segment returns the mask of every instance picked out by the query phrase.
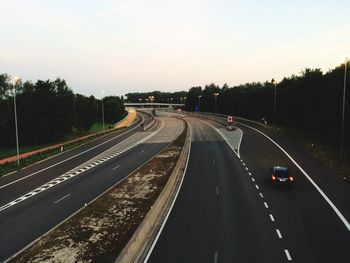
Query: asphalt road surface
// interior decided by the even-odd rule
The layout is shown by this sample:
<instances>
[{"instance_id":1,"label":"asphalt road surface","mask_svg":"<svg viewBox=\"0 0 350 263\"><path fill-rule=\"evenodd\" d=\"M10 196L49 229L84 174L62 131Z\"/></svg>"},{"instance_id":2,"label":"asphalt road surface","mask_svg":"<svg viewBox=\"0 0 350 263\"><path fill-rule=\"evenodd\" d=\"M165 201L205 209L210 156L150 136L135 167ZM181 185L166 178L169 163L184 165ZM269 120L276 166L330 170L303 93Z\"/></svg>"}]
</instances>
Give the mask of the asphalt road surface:
<instances>
[{"instance_id":1,"label":"asphalt road surface","mask_svg":"<svg viewBox=\"0 0 350 263\"><path fill-rule=\"evenodd\" d=\"M193 132L193 139L189 162L182 186L174 206L147 262L306 262L350 262L350 234L343 222L315 188L288 158L270 141L260 134L244 126L240 126L243 132L243 138L240 149L240 159L231 149L213 127L222 128L219 124L211 121L211 126L204 122L187 117ZM272 186L268 179L268 169L274 165L288 165L296 179L296 184L293 188ZM336 200L345 216L347 216L347 200ZM336 195L327 188L330 196ZM324 186L321 180L320 185Z\"/></svg>"},{"instance_id":2,"label":"asphalt road surface","mask_svg":"<svg viewBox=\"0 0 350 263\"><path fill-rule=\"evenodd\" d=\"M105 191L120 181L167 146L168 144L180 134L183 128L183 122L174 118L162 118L157 124L148 131L144 132L138 132L122 140L118 139L108 146L111 148L135 145L133 148L121 153L115 157L105 161L98 165L89 169L82 173L45 190L0 212L0 261L3 261L45 233L64 220ZM11 193L13 197L17 198L26 191L31 191L40 184L46 183L54 177L63 174L68 168L61 168L60 166L56 172L55 167L39 173L9 186L9 189L7 193ZM86 161L85 157L84 160L76 160L73 166L77 166ZM136 145L135 144L143 138L149 138ZM2 195L4 195L3 191L8 188L0 189ZM100 150L93 155L99 155L102 150ZM53 169L55 172L55 176L51 175ZM31 182L36 181L35 186Z\"/></svg>"}]
</instances>

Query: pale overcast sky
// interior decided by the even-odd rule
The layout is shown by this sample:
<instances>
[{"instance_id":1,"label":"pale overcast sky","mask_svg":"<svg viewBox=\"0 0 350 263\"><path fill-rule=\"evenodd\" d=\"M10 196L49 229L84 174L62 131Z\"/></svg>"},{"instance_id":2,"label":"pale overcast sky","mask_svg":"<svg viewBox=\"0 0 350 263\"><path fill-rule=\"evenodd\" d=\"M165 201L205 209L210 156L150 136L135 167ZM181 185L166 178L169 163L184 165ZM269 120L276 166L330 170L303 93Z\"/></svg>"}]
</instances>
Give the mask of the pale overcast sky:
<instances>
[{"instance_id":1,"label":"pale overcast sky","mask_svg":"<svg viewBox=\"0 0 350 263\"><path fill-rule=\"evenodd\" d=\"M279 81L285 76L298 73L305 67L320 68L325 71L338 65L350 56L350 0L344 0L308 0L179 0L0 0L0 73L16 74L24 80L28 80L64 78L75 92L98 97L102 96L101 90L106 90L105 95L120 95L130 92L187 90L192 86L208 84L212 82L221 85L225 83L232 85L248 82L270 80L274 78Z\"/></svg>"}]
</instances>

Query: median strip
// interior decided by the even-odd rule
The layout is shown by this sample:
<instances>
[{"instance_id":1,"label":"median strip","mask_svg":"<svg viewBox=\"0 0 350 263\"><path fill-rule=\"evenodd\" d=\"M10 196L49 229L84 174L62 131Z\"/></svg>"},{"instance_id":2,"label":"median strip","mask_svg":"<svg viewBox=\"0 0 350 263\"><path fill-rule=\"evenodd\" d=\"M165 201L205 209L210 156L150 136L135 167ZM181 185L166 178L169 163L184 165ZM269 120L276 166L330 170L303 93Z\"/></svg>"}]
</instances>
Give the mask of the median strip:
<instances>
[{"instance_id":1,"label":"median strip","mask_svg":"<svg viewBox=\"0 0 350 263\"><path fill-rule=\"evenodd\" d=\"M14 262L21 262L36 261L67 262L84 261L100 262L113 261L120 253L131 238L140 224L149 213L156 210L154 202L159 197L173 172L176 168L186 138L187 130L187 124L186 127L180 136L164 150L144 165L131 174L118 184L100 197L95 201L43 237L37 242L15 257ZM133 251L132 256L135 256L138 250L128 250L129 252ZM136 244L132 243L134 249ZM144 239L140 244L144 244Z\"/></svg>"}]
</instances>

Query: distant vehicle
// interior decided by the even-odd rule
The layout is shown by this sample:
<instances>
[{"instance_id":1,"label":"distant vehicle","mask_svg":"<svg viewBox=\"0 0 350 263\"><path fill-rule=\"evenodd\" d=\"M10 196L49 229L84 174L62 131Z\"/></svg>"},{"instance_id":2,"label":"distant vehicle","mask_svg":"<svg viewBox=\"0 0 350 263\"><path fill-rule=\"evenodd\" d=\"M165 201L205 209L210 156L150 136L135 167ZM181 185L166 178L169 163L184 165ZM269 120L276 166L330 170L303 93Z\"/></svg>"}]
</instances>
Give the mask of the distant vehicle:
<instances>
[{"instance_id":1,"label":"distant vehicle","mask_svg":"<svg viewBox=\"0 0 350 263\"><path fill-rule=\"evenodd\" d=\"M275 166L270 169L270 179L272 183L277 184L286 184L291 185L293 184L295 180L293 176L289 173L288 167Z\"/></svg>"},{"instance_id":2,"label":"distant vehicle","mask_svg":"<svg viewBox=\"0 0 350 263\"><path fill-rule=\"evenodd\" d=\"M228 130L230 131L235 129L233 116L228 116L227 119L227 130Z\"/></svg>"}]
</instances>

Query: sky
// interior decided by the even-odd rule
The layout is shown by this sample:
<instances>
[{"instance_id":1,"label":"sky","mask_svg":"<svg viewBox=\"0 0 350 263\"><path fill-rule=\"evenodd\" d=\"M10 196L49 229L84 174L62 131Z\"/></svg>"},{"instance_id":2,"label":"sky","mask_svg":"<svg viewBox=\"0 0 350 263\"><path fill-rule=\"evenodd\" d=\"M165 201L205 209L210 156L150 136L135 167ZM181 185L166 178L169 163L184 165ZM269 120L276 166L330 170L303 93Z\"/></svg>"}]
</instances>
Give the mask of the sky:
<instances>
[{"instance_id":1,"label":"sky","mask_svg":"<svg viewBox=\"0 0 350 263\"><path fill-rule=\"evenodd\" d=\"M18 75L24 81L32 81L61 78L65 79L74 92L99 98L106 95L121 95L131 92L145 92L157 90L168 92L187 90L193 86L203 86L212 82L221 86L225 83L231 86L248 82L269 81L273 78L279 81L284 77L299 73L305 68L320 68L325 72L343 63L346 57L350 58L350 0L263 0L93 0L0 0L0 74Z\"/></svg>"}]
</instances>

